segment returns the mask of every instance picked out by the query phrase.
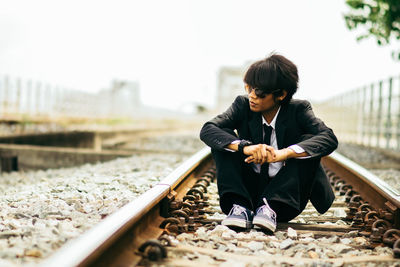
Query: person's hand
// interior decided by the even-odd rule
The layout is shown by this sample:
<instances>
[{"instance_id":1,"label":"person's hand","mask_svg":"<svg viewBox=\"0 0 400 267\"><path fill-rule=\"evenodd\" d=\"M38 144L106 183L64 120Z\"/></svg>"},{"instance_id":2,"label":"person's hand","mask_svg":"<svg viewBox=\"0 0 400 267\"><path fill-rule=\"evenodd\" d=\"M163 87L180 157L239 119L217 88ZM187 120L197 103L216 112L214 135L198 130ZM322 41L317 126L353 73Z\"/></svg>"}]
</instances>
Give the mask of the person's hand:
<instances>
[{"instance_id":1,"label":"person's hand","mask_svg":"<svg viewBox=\"0 0 400 267\"><path fill-rule=\"evenodd\" d=\"M267 157L262 157L261 160L258 154L252 154L244 160L248 163L253 162L258 164L262 164L266 162L271 163L284 161L288 159L291 151L289 149L285 148L286 149L275 150L273 147L264 145L268 147L267 153Z\"/></svg>"},{"instance_id":2,"label":"person's hand","mask_svg":"<svg viewBox=\"0 0 400 267\"><path fill-rule=\"evenodd\" d=\"M245 146L243 150L243 153L248 156L245 160L246 163L251 163L262 164L266 162L270 162L276 155L275 154L275 149L271 146L264 144L257 144L255 145Z\"/></svg>"}]
</instances>

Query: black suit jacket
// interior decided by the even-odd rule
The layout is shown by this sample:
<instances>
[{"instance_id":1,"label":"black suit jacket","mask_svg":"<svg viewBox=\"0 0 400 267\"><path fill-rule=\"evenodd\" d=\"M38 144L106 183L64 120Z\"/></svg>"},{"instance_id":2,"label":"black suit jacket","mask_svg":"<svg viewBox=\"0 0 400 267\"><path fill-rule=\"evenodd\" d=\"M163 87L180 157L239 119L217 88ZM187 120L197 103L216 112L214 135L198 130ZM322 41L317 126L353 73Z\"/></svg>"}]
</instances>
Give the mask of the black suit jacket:
<instances>
[{"instance_id":1,"label":"black suit jacket","mask_svg":"<svg viewBox=\"0 0 400 267\"><path fill-rule=\"evenodd\" d=\"M310 178L302 176L313 176L310 185L312 189L305 202L300 205L299 209L302 211L309 197L315 208L321 213L324 213L331 205L334 199L334 194L325 173L319 163L320 158L329 154L337 148L338 143L337 139L332 130L325 125L320 119L316 118L308 101L292 99L288 104L282 105L275 125L278 149L281 149L296 144L303 148L311 157L307 160L303 160L308 170L296 171L300 180ZM247 96L238 96L228 110L205 123L200 133L200 139L213 149L222 150L233 141L238 139L243 139L251 141L255 144L262 143L262 117L261 113L257 113L250 110L249 101ZM285 167L290 169L303 164L299 160L292 159L287 162ZM238 137L227 133L224 128L238 131ZM308 164L314 159L318 164ZM309 166L313 166L311 170Z\"/></svg>"}]
</instances>

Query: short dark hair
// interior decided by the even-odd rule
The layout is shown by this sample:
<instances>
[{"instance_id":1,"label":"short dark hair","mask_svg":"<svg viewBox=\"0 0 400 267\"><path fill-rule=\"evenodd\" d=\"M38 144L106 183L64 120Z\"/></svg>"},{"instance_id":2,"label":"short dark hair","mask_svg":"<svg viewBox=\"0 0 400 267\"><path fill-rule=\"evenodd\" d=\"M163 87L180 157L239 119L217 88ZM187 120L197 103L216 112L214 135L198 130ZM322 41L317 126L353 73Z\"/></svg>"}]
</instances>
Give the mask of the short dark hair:
<instances>
[{"instance_id":1,"label":"short dark hair","mask_svg":"<svg viewBox=\"0 0 400 267\"><path fill-rule=\"evenodd\" d=\"M289 102L296 91L298 87L298 71L296 65L285 57L273 52L267 57L254 63L249 67L244 76L244 82L253 88L258 88L268 92L277 91L273 93L275 97L282 95L282 91L283 89L287 91L287 96L281 101L281 105Z\"/></svg>"}]
</instances>

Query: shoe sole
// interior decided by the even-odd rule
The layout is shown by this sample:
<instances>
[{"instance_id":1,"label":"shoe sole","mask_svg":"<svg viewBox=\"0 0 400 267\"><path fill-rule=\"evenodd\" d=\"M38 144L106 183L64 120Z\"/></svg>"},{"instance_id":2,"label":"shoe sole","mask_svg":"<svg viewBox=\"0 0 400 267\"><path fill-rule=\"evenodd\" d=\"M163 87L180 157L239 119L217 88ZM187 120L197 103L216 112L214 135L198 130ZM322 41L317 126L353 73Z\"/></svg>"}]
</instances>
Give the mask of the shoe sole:
<instances>
[{"instance_id":1,"label":"shoe sole","mask_svg":"<svg viewBox=\"0 0 400 267\"><path fill-rule=\"evenodd\" d=\"M228 227L235 227L245 229L250 229L252 226L251 222L244 222L243 220L231 219L224 219L221 224Z\"/></svg>"},{"instance_id":2,"label":"shoe sole","mask_svg":"<svg viewBox=\"0 0 400 267\"><path fill-rule=\"evenodd\" d=\"M253 221L253 225L260 227L261 229L265 229L270 231L275 233L276 227L277 226L271 223L270 223L264 219L260 219L254 218Z\"/></svg>"}]
</instances>

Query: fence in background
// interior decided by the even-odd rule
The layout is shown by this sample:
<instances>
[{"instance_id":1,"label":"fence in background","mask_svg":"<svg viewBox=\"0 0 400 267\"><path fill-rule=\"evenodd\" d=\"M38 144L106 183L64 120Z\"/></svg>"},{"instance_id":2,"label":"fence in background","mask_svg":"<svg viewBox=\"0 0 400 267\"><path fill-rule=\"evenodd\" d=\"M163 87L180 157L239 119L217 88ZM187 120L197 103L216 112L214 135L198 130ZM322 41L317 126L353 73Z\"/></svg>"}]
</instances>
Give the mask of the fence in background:
<instances>
[{"instance_id":1,"label":"fence in background","mask_svg":"<svg viewBox=\"0 0 400 267\"><path fill-rule=\"evenodd\" d=\"M0 76L0 116L4 118L9 116L20 115L55 117L113 117L132 116L140 104L137 92L139 88L132 88L121 86L121 84L125 85L125 83L114 83L109 90L103 90L96 94L65 88L31 80L25 80L4 75Z\"/></svg>"},{"instance_id":2,"label":"fence in background","mask_svg":"<svg viewBox=\"0 0 400 267\"><path fill-rule=\"evenodd\" d=\"M318 104L314 105L317 113L335 132L341 141L355 143L369 146L395 150L400 151L400 76L393 77L373 83L343 94Z\"/></svg>"}]
</instances>

